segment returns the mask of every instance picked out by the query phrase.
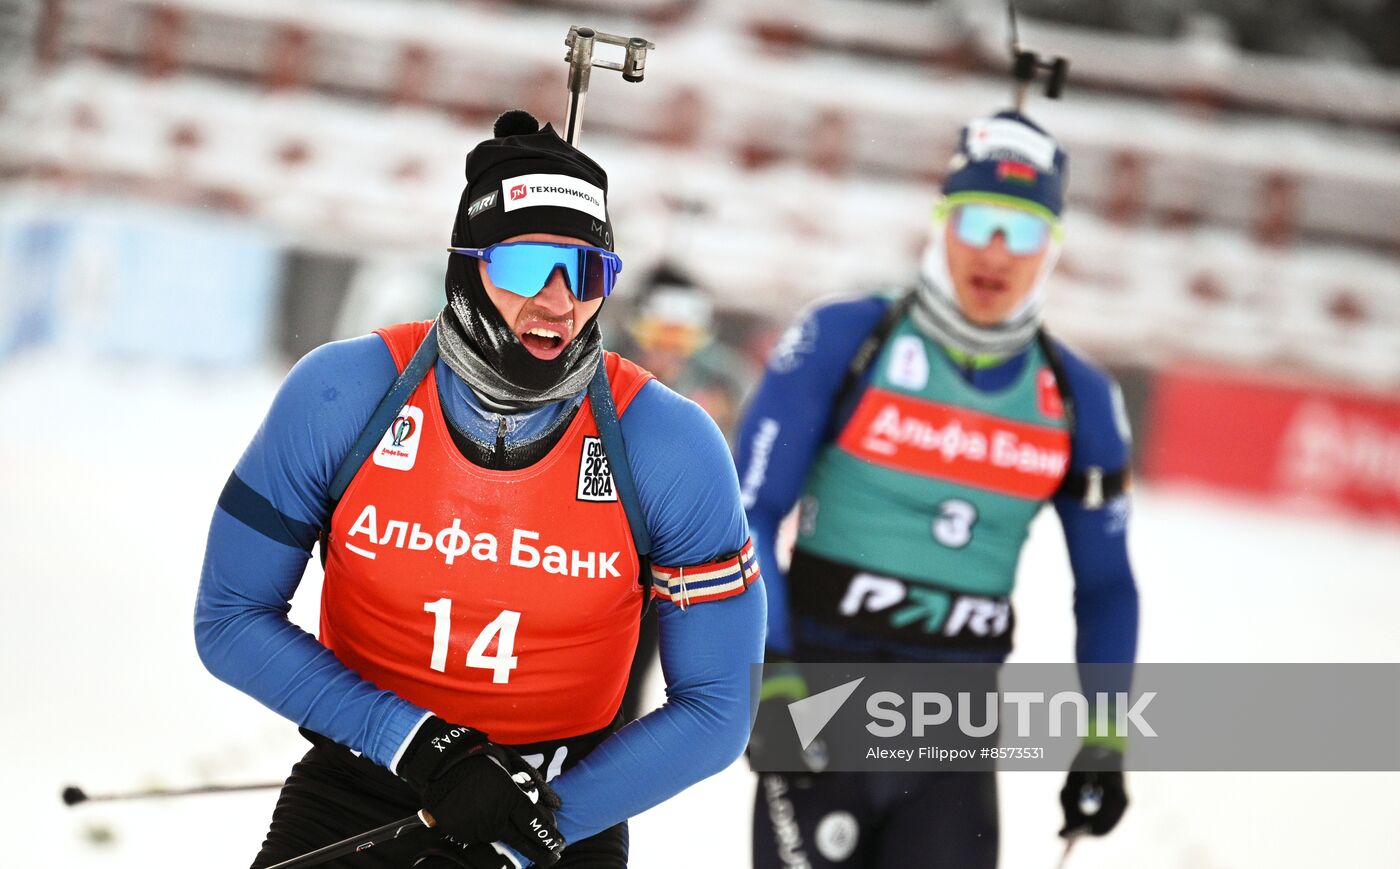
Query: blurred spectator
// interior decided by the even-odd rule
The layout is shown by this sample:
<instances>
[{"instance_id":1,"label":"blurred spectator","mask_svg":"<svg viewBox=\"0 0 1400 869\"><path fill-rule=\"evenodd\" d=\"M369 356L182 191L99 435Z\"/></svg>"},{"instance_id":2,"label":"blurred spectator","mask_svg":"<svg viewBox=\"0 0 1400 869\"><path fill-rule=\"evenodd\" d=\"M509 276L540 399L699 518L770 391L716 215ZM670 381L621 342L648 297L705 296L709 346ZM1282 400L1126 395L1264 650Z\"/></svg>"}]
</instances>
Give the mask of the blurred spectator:
<instances>
[{"instance_id":1,"label":"blurred spectator","mask_svg":"<svg viewBox=\"0 0 1400 869\"><path fill-rule=\"evenodd\" d=\"M664 384L700 405L714 420L727 437L732 436L742 400L755 380L754 370L742 355L715 339L715 310L710 294L676 266L664 262L655 268L640 286L635 310L625 327L621 340L607 342L612 348L651 372ZM625 721L635 719L646 710L641 708L641 694L646 677L658 655L658 638L655 612L650 613L643 619L622 708Z\"/></svg>"},{"instance_id":2,"label":"blurred spectator","mask_svg":"<svg viewBox=\"0 0 1400 869\"><path fill-rule=\"evenodd\" d=\"M676 266L663 262L648 276L640 291L634 312L616 349L648 370L669 387L702 406L729 437L736 421L741 401L755 381L754 370L745 358L715 337L715 308L710 294Z\"/></svg>"}]
</instances>

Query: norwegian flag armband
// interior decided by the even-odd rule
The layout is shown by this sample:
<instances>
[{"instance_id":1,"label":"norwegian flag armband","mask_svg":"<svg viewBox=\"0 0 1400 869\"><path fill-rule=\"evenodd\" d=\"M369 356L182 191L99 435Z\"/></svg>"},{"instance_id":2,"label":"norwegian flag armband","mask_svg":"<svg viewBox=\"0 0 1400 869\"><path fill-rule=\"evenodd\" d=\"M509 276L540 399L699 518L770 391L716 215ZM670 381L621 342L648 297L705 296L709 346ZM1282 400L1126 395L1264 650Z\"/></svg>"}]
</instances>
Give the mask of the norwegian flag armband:
<instances>
[{"instance_id":1,"label":"norwegian flag armband","mask_svg":"<svg viewBox=\"0 0 1400 869\"><path fill-rule=\"evenodd\" d=\"M651 566L654 597L667 600L683 608L693 604L724 599L743 593L759 575L759 564L752 541L748 540L738 552L704 564L680 567Z\"/></svg>"}]
</instances>

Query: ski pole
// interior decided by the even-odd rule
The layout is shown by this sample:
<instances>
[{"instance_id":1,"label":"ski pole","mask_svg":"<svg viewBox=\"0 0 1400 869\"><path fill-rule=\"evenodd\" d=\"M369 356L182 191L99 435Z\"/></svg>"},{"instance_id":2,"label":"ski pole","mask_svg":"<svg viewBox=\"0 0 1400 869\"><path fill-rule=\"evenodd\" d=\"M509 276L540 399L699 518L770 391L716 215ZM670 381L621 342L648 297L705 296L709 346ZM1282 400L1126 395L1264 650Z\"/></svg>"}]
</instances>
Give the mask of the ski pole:
<instances>
[{"instance_id":1,"label":"ski pole","mask_svg":"<svg viewBox=\"0 0 1400 869\"><path fill-rule=\"evenodd\" d=\"M1079 797L1079 809L1085 815L1091 817L1099 812L1102 807L1103 791L1101 787L1095 784L1086 784L1081 789ZM1087 824L1067 833L1065 845L1060 859L1057 865L1057 869L1065 869L1071 852L1076 844L1088 828Z\"/></svg>"},{"instance_id":2,"label":"ski pole","mask_svg":"<svg viewBox=\"0 0 1400 869\"><path fill-rule=\"evenodd\" d=\"M588 27L572 26L565 40L567 50L564 58L570 67L568 79L569 100L565 119L565 140L572 146L577 147L579 139L586 96L593 67L622 72L623 79L630 82L641 82L644 76L647 50L656 48L654 43L639 37L623 37L596 31ZM625 50L622 63L594 59L595 42L618 46Z\"/></svg>"},{"instance_id":3,"label":"ski pole","mask_svg":"<svg viewBox=\"0 0 1400 869\"><path fill-rule=\"evenodd\" d=\"M268 869L300 869L320 864L335 858L359 852L396 839L405 833L424 828L435 827L435 819L425 810L421 810L416 814L365 832L276 864Z\"/></svg>"},{"instance_id":4,"label":"ski pole","mask_svg":"<svg viewBox=\"0 0 1400 869\"><path fill-rule=\"evenodd\" d=\"M212 785L178 789L156 788L134 791L92 795L87 794L82 788L75 786L64 787L61 796L64 804L70 807L87 802L102 802L190 796L280 788L284 782L255 783L236 785Z\"/></svg>"},{"instance_id":5,"label":"ski pole","mask_svg":"<svg viewBox=\"0 0 1400 869\"><path fill-rule=\"evenodd\" d=\"M1074 833L1067 836L1063 851L1057 865L1057 869L1066 869L1069 857L1072 850L1082 834L1078 833Z\"/></svg>"}]
</instances>

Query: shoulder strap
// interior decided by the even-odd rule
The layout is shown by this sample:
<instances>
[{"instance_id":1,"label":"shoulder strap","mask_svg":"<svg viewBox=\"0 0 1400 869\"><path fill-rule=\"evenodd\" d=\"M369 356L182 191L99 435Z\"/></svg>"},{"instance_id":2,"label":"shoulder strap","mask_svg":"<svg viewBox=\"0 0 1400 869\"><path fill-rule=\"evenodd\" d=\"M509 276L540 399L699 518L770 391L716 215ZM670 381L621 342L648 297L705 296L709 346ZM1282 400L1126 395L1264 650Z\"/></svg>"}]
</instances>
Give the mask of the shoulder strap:
<instances>
[{"instance_id":1,"label":"shoulder strap","mask_svg":"<svg viewBox=\"0 0 1400 869\"><path fill-rule=\"evenodd\" d=\"M325 565L330 520L350 483L383 436L388 427L426 376L438 357L435 323L372 414L333 477L327 495L328 502L327 523L320 536L320 560Z\"/></svg>"},{"instance_id":2,"label":"shoulder strap","mask_svg":"<svg viewBox=\"0 0 1400 869\"><path fill-rule=\"evenodd\" d=\"M651 563L650 554L652 545L644 514L631 472L621 427L606 370L606 355L602 355L588 389L588 397L610 471L617 488L639 558L641 573L639 580L643 594L642 611L644 616L650 606L652 597Z\"/></svg>"},{"instance_id":3,"label":"shoulder strap","mask_svg":"<svg viewBox=\"0 0 1400 869\"><path fill-rule=\"evenodd\" d=\"M1074 471L1071 466L1054 497L1063 497L1078 501L1088 510L1099 510L1109 501L1126 491L1128 476L1127 467L1107 474L1101 466L1091 466L1082 471ZM1036 339L1055 377L1057 388L1064 408L1069 431L1071 449L1070 462L1072 466L1072 450L1077 427L1077 415L1073 397L1060 351L1042 327L1036 331Z\"/></svg>"},{"instance_id":4,"label":"shoulder strap","mask_svg":"<svg viewBox=\"0 0 1400 869\"><path fill-rule=\"evenodd\" d=\"M831 406L838 413L844 407L883 345L897 324L912 306L916 291L910 288L899 298L892 302L874 328L861 343L852 357L841 385Z\"/></svg>"}]
</instances>

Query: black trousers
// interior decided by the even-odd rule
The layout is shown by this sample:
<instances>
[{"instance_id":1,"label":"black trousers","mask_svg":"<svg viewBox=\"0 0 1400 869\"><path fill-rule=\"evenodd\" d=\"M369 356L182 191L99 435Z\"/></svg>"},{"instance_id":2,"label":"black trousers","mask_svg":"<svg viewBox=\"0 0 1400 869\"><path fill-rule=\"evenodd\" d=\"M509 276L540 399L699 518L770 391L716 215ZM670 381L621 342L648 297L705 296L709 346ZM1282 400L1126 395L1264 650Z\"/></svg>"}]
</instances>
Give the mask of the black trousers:
<instances>
[{"instance_id":1,"label":"black trousers","mask_svg":"<svg viewBox=\"0 0 1400 869\"><path fill-rule=\"evenodd\" d=\"M994 770L958 772L831 772L813 775L764 773L759 778L754 814L753 869L790 869L803 866L818 869L996 869L998 847L997 800Z\"/></svg>"},{"instance_id":2,"label":"black trousers","mask_svg":"<svg viewBox=\"0 0 1400 869\"><path fill-rule=\"evenodd\" d=\"M293 768L280 794L266 839L251 869L262 869L348 837L414 814L422 807L413 789L386 769L326 739L308 734L314 746ZM330 869L409 869L419 854L441 834L421 827L385 844L319 865ZM568 845L561 861L555 865L561 869L626 869L629 833L625 822L588 838Z\"/></svg>"}]
</instances>

